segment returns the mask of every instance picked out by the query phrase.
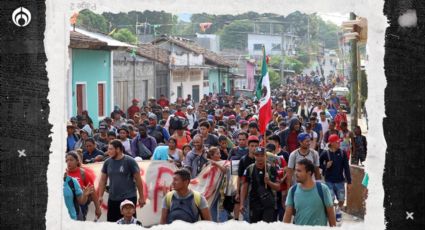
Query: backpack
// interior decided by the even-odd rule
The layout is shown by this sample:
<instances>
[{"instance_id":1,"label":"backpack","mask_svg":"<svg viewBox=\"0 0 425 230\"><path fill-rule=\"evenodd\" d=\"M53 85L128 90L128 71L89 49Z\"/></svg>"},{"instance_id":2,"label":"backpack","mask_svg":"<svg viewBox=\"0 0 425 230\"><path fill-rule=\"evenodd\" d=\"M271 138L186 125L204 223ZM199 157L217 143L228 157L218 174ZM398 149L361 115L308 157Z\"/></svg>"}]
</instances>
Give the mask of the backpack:
<instances>
[{"instance_id":1,"label":"backpack","mask_svg":"<svg viewBox=\"0 0 425 230\"><path fill-rule=\"evenodd\" d=\"M155 138L158 144L159 143L164 143L164 136L162 132L162 127L157 125L151 132L149 135Z\"/></svg>"},{"instance_id":2,"label":"backpack","mask_svg":"<svg viewBox=\"0 0 425 230\"><path fill-rule=\"evenodd\" d=\"M196 214L192 211L184 210L184 205L182 205L182 202L187 202L190 197L183 200L178 204L172 207L172 200L174 196L175 192L174 190L169 192L168 192L165 197L166 207L168 208L169 212L168 218L170 219L166 220L170 223L174 220L178 219L180 218L171 219L170 217L172 217L170 215L172 211L177 211L184 212L183 216L184 215L191 215L191 219L179 219L182 220L188 222L194 223L195 222L200 218L194 215ZM200 210L199 208L201 204L201 200L202 198L201 193L192 190L192 198L198 211L198 215L200 215ZM175 213L173 214L177 216L178 217Z\"/></svg>"},{"instance_id":3,"label":"backpack","mask_svg":"<svg viewBox=\"0 0 425 230\"><path fill-rule=\"evenodd\" d=\"M325 214L327 217L326 204L325 206L324 196L321 184L320 182L315 182L318 193L322 201L325 210ZM293 214L295 217L296 212L295 205L295 193L297 189L298 185L299 184L296 184L292 186L290 190L291 190L291 196L293 203Z\"/></svg>"},{"instance_id":4,"label":"backpack","mask_svg":"<svg viewBox=\"0 0 425 230\"><path fill-rule=\"evenodd\" d=\"M84 217L83 212L80 205L79 205L76 194L74 182L72 178L68 181L68 184L72 191L73 195L73 199L74 207L76 211L77 220L84 221L85 221L85 215Z\"/></svg>"}]
</instances>

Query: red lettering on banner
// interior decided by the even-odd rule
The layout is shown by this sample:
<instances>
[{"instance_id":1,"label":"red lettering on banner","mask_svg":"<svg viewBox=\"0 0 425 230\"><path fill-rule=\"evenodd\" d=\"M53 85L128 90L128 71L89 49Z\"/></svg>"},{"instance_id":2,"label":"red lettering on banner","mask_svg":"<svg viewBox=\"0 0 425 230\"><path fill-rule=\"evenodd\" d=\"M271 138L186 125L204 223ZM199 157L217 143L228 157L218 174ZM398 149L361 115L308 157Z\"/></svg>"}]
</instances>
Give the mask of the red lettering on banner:
<instances>
[{"instance_id":1,"label":"red lettering on banner","mask_svg":"<svg viewBox=\"0 0 425 230\"><path fill-rule=\"evenodd\" d=\"M216 176L218 169L216 166L213 166L208 172L203 175L203 179L207 179L210 175L210 179L204 194L206 199L207 199L212 195L215 176Z\"/></svg>"},{"instance_id":2,"label":"red lettering on banner","mask_svg":"<svg viewBox=\"0 0 425 230\"><path fill-rule=\"evenodd\" d=\"M144 200L146 201L148 197L148 187L145 181L145 180L142 179L143 192L144 196ZM143 168L140 167L140 175L143 179L143 176L145 173L143 169Z\"/></svg>"},{"instance_id":3,"label":"red lettering on banner","mask_svg":"<svg viewBox=\"0 0 425 230\"><path fill-rule=\"evenodd\" d=\"M159 167L158 170L157 176L154 189L154 198L153 205L154 213L158 212L157 211L158 197L158 193L163 191L163 189L167 189L169 187L165 186L165 187L162 185L160 180L163 174L168 174L173 175L174 173L174 171L172 169L164 167Z\"/></svg>"}]
</instances>

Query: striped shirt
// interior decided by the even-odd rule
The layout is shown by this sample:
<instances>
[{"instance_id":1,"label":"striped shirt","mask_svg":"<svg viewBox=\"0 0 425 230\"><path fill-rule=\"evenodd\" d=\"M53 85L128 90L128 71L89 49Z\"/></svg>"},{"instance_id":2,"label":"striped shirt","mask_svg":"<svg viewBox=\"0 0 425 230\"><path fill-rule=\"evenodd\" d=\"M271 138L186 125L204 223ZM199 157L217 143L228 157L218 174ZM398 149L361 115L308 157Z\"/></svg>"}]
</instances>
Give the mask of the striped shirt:
<instances>
[{"instance_id":1,"label":"striped shirt","mask_svg":"<svg viewBox=\"0 0 425 230\"><path fill-rule=\"evenodd\" d=\"M117 221L117 224L134 224L142 226L142 223L135 218L133 216L132 219L130 221L126 221L124 217Z\"/></svg>"}]
</instances>

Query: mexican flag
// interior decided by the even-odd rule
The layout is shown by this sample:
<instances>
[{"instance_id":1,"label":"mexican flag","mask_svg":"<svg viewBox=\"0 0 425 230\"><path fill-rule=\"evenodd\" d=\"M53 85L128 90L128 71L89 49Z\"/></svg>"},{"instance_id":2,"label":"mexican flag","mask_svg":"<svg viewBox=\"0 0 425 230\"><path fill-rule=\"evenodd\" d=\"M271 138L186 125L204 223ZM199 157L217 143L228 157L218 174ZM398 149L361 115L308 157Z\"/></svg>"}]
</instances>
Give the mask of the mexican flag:
<instances>
[{"instance_id":1,"label":"mexican flag","mask_svg":"<svg viewBox=\"0 0 425 230\"><path fill-rule=\"evenodd\" d=\"M271 99L271 93L269 76L267 66L267 58L265 54L265 49L263 45L263 57L261 73L261 77L257 83L256 91L256 95L259 100L260 104L259 115L259 124L260 133L263 134L265 133L267 125L272 118Z\"/></svg>"}]
</instances>

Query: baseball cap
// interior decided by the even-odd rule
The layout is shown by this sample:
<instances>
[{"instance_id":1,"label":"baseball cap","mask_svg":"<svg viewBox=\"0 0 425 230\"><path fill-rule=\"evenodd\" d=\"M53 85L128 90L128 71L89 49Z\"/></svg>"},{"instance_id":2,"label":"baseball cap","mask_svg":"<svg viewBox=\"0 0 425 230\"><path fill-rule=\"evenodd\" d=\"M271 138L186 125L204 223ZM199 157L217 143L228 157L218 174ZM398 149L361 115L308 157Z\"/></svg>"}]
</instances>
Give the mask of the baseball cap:
<instances>
[{"instance_id":1,"label":"baseball cap","mask_svg":"<svg viewBox=\"0 0 425 230\"><path fill-rule=\"evenodd\" d=\"M297 138L298 141L301 142L302 142L307 139L310 139L310 135L306 133L300 133Z\"/></svg>"},{"instance_id":2,"label":"baseball cap","mask_svg":"<svg viewBox=\"0 0 425 230\"><path fill-rule=\"evenodd\" d=\"M187 105L187 109L194 109L193 106L189 105L188 107Z\"/></svg>"},{"instance_id":3,"label":"baseball cap","mask_svg":"<svg viewBox=\"0 0 425 230\"><path fill-rule=\"evenodd\" d=\"M269 142L266 146L266 150L270 152L274 152L276 150L276 146L274 144L270 143Z\"/></svg>"},{"instance_id":4,"label":"baseball cap","mask_svg":"<svg viewBox=\"0 0 425 230\"><path fill-rule=\"evenodd\" d=\"M212 115L208 115L207 119L210 120L214 120L214 116Z\"/></svg>"},{"instance_id":5,"label":"baseball cap","mask_svg":"<svg viewBox=\"0 0 425 230\"><path fill-rule=\"evenodd\" d=\"M257 147L255 151L255 154L265 154L265 149L261 147Z\"/></svg>"},{"instance_id":6,"label":"baseball cap","mask_svg":"<svg viewBox=\"0 0 425 230\"><path fill-rule=\"evenodd\" d=\"M259 144L259 140L257 136L254 136L252 135L248 137L248 144L251 142L258 142Z\"/></svg>"},{"instance_id":7,"label":"baseball cap","mask_svg":"<svg viewBox=\"0 0 425 230\"><path fill-rule=\"evenodd\" d=\"M73 127L73 126L72 122L68 121L67 123L67 127Z\"/></svg>"},{"instance_id":8,"label":"baseball cap","mask_svg":"<svg viewBox=\"0 0 425 230\"><path fill-rule=\"evenodd\" d=\"M234 116L233 114L229 116L228 119L236 119L235 114Z\"/></svg>"},{"instance_id":9,"label":"baseball cap","mask_svg":"<svg viewBox=\"0 0 425 230\"><path fill-rule=\"evenodd\" d=\"M148 117L150 119L155 119L156 121L157 117L154 113L150 113Z\"/></svg>"},{"instance_id":10,"label":"baseball cap","mask_svg":"<svg viewBox=\"0 0 425 230\"><path fill-rule=\"evenodd\" d=\"M79 120L75 117L71 117L70 120L72 122L77 122Z\"/></svg>"},{"instance_id":11,"label":"baseball cap","mask_svg":"<svg viewBox=\"0 0 425 230\"><path fill-rule=\"evenodd\" d=\"M103 130L107 130L108 129L106 124L105 123L101 123L99 126L99 131Z\"/></svg>"},{"instance_id":12,"label":"baseball cap","mask_svg":"<svg viewBox=\"0 0 425 230\"><path fill-rule=\"evenodd\" d=\"M248 121L244 120L240 120L239 122L241 125L245 125L248 124Z\"/></svg>"},{"instance_id":13,"label":"baseball cap","mask_svg":"<svg viewBox=\"0 0 425 230\"><path fill-rule=\"evenodd\" d=\"M122 209L125 205L132 205L135 209L135 206L133 202L127 199L125 200L122 202L121 202L120 207L121 211Z\"/></svg>"},{"instance_id":14,"label":"baseball cap","mask_svg":"<svg viewBox=\"0 0 425 230\"><path fill-rule=\"evenodd\" d=\"M131 101L134 102L140 102L140 100L136 98L135 98Z\"/></svg>"},{"instance_id":15,"label":"baseball cap","mask_svg":"<svg viewBox=\"0 0 425 230\"><path fill-rule=\"evenodd\" d=\"M341 142L341 139L337 136L339 135L333 134L331 135L330 135L328 139L328 143L333 143L337 142L337 143Z\"/></svg>"},{"instance_id":16,"label":"baseball cap","mask_svg":"<svg viewBox=\"0 0 425 230\"><path fill-rule=\"evenodd\" d=\"M124 126L121 126L118 130L117 129L118 133L122 130L123 130L128 133L129 133L129 131L127 127L123 125Z\"/></svg>"}]
</instances>

